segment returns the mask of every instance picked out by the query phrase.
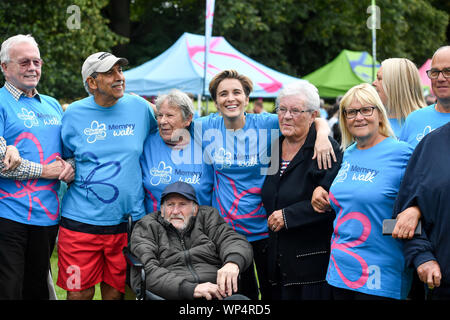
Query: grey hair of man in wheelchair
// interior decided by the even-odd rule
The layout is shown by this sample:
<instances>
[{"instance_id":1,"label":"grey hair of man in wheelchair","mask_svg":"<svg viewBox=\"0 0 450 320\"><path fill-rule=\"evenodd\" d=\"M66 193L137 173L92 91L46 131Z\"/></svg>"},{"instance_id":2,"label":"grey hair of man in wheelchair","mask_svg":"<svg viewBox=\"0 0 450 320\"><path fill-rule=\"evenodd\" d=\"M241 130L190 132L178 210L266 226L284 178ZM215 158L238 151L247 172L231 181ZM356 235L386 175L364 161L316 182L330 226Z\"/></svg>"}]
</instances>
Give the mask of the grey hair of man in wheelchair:
<instances>
[{"instance_id":1,"label":"grey hair of man in wheelchair","mask_svg":"<svg viewBox=\"0 0 450 320\"><path fill-rule=\"evenodd\" d=\"M187 226L191 218L197 214L198 210L198 204L194 188L191 185L184 182L175 182L165 188L161 196L161 214L163 218L174 226L178 230L184 230Z\"/></svg>"}]
</instances>

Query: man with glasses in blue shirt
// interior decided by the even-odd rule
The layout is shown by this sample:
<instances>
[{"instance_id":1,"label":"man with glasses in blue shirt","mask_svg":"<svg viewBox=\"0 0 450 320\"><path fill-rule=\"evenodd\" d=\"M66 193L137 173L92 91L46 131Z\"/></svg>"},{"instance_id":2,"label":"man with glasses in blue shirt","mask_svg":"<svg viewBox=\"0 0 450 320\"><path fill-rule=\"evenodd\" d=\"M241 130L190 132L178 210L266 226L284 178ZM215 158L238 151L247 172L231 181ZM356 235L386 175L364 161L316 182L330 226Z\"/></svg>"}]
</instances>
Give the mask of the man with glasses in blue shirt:
<instances>
[{"instance_id":1,"label":"man with glasses in blue shirt","mask_svg":"<svg viewBox=\"0 0 450 320\"><path fill-rule=\"evenodd\" d=\"M52 252L58 230L60 205L58 197L59 185L58 178L69 182L73 177L73 167L61 159L62 149L60 136L61 128L62 108L54 98L38 93L36 87L40 79L42 62L36 41L29 35L16 35L2 42L0 53L1 68L6 80L4 85L0 90L0 137L4 138L0 152L0 159L6 154L6 145L15 145L23 158L18 168L0 174L0 300L9 299L19 300L24 299L49 299L47 280L49 269L49 259ZM8 165L6 169L14 168Z\"/></svg>"},{"instance_id":2,"label":"man with glasses in blue shirt","mask_svg":"<svg viewBox=\"0 0 450 320\"><path fill-rule=\"evenodd\" d=\"M450 295L450 286L448 282L449 268L449 260L446 249L449 242L447 229L449 221L448 197L444 195L448 189L448 159L450 155L448 151L448 122L450 122L450 46L445 46L438 49L433 56L430 70L427 70L427 74L431 81L433 92L437 99L437 103L418 110L409 115L402 130L401 139L410 143L416 148L409 162L399 193L394 212L398 214L393 236L399 238L409 239L413 236L415 225L419 219L423 219L424 231L422 235L406 242L404 251L406 262L410 265L415 267L420 280L426 284L430 289L439 288L428 292L427 297L439 298L448 299ZM426 135L438 128L432 135ZM424 141L419 143L424 137ZM433 165L429 165L431 160Z\"/></svg>"},{"instance_id":3,"label":"man with glasses in blue shirt","mask_svg":"<svg viewBox=\"0 0 450 320\"><path fill-rule=\"evenodd\" d=\"M402 129L399 139L405 141L415 147L425 135L450 121L450 46L445 46L438 49L433 55L431 65L431 69L427 71L427 75L431 80L432 89L437 99L436 103L421 109L415 111L408 116Z\"/></svg>"}]
</instances>

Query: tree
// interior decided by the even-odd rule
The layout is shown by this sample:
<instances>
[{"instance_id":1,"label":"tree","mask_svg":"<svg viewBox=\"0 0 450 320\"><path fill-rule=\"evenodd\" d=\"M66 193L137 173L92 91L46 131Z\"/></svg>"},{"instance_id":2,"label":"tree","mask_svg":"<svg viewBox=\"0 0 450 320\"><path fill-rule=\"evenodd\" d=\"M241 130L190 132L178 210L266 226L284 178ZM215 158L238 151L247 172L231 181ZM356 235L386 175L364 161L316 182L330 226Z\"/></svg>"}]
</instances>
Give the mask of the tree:
<instances>
[{"instance_id":1,"label":"tree","mask_svg":"<svg viewBox=\"0 0 450 320\"><path fill-rule=\"evenodd\" d=\"M5 37L20 33L32 33L40 44L41 54L45 61L43 76L38 89L42 92L69 100L85 95L80 76L81 65L87 56L98 51L109 51L128 58L131 67L144 63L165 51L185 32L204 34L205 0L63 0L59 1L41 0L27 1L0 1L0 33ZM235 48L259 62L282 72L298 77L304 76L332 60L343 49L371 51L371 32L367 27L367 8L372 1L348 0L221 0L216 2L213 35L224 36ZM379 61L391 57L407 57L420 66L440 46L448 43L447 34L449 18L449 3L444 0L377 0L381 15L381 29L377 29L377 57ZM80 9L80 28L69 28L68 23L75 13L66 11L73 4Z\"/></svg>"},{"instance_id":2,"label":"tree","mask_svg":"<svg viewBox=\"0 0 450 320\"><path fill-rule=\"evenodd\" d=\"M216 2L214 20L213 35L223 36L237 49L256 60L279 71L298 77L304 76L332 60L343 49L372 52L371 30L367 26L368 15L367 10L372 1L351 0L347 1L337 0L221 0ZM443 0L379 0L375 2L380 7L381 29L377 29L377 57L379 61L392 57L407 57L420 66L440 46L446 44L446 29L448 25L448 14L432 6L433 3L442 7ZM138 65L162 53L178 39L183 32L204 33L205 1L189 0L166 1L162 0L133 0L130 7L131 30L129 43L125 45L131 65ZM112 21L116 18L109 16Z\"/></svg>"},{"instance_id":3,"label":"tree","mask_svg":"<svg viewBox=\"0 0 450 320\"><path fill-rule=\"evenodd\" d=\"M108 5L102 10L103 15L109 20L109 28L115 33L128 39L130 38L131 27L130 12L130 0L110 0ZM112 49L117 56L126 56L126 44L119 44L112 48Z\"/></svg>"},{"instance_id":4,"label":"tree","mask_svg":"<svg viewBox=\"0 0 450 320\"><path fill-rule=\"evenodd\" d=\"M101 15L101 9L108 4L108 0L63 0L59 1L41 0L27 1L18 0L14 1L0 2L0 33L3 39L18 34L32 34L38 43L44 63L41 80L38 86L38 91L52 96L63 101L69 101L86 95L82 84L81 73L81 65L89 55L98 51L109 51L114 45L126 42L126 38L121 37L111 31L107 26L108 20Z\"/></svg>"},{"instance_id":5,"label":"tree","mask_svg":"<svg viewBox=\"0 0 450 320\"><path fill-rule=\"evenodd\" d=\"M309 73L333 59L343 49L371 51L371 30L367 28L367 8L372 1L306 0L280 0L276 1L256 0L225 0L217 2L213 34L223 35L237 48L253 58L278 70L298 77ZM378 0L376 4L380 7L381 17L381 29L377 29L377 56L379 60L391 57L406 57L421 65L437 48L445 43L448 14L433 7L426 0L400 0L396 1Z\"/></svg>"},{"instance_id":6,"label":"tree","mask_svg":"<svg viewBox=\"0 0 450 320\"><path fill-rule=\"evenodd\" d=\"M449 15L447 18L447 21L441 21L441 23L447 23L446 40L446 44L450 43L450 24L448 23L450 20L450 3L448 0L428 0L429 3L435 8L445 12Z\"/></svg>"},{"instance_id":7,"label":"tree","mask_svg":"<svg viewBox=\"0 0 450 320\"><path fill-rule=\"evenodd\" d=\"M185 32L197 33L204 32L204 22L205 6L204 1L194 0L181 0L175 1L153 0L136 0L131 3L130 12L131 28L130 39L130 43L126 45L130 65L137 65L145 62L161 53L171 46L175 40ZM116 18L110 17L112 20Z\"/></svg>"}]
</instances>

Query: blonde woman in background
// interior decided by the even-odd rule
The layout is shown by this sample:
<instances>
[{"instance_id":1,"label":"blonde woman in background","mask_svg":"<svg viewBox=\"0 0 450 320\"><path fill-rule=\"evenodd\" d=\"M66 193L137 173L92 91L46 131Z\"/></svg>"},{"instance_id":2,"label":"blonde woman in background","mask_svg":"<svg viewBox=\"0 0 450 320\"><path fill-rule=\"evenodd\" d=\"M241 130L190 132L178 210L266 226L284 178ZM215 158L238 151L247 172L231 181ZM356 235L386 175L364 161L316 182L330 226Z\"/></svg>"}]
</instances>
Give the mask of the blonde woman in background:
<instances>
[{"instance_id":1,"label":"blonde woman in background","mask_svg":"<svg viewBox=\"0 0 450 320\"><path fill-rule=\"evenodd\" d=\"M418 109L426 106L419 74L418 70L414 63L405 58L390 58L383 61L380 68L377 73L377 77L373 84L377 91L387 111L390 124L396 136L399 137L402 126L407 116L412 112Z\"/></svg>"}]
</instances>

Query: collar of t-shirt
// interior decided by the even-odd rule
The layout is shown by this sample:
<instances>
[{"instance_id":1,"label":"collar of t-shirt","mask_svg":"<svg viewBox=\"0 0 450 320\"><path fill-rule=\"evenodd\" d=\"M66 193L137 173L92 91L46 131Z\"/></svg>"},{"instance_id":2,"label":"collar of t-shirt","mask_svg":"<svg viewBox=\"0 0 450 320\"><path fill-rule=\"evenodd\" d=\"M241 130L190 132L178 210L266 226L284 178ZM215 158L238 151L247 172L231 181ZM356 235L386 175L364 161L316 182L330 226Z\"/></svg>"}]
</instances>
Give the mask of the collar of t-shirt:
<instances>
[{"instance_id":1,"label":"collar of t-shirt","mask_svg":"<svg viewBox=\"0 0 450 320\"><path fill-rule=\"evenodd\" d=\"M17 88L13 85L7 81L5 81L5 87L11 94L16 101L20 101L19 100L22 95L27 96L24 91L21 90ZM36 88L33 88L32 95L33 99L35 96L40 102L41 100L38 91L37 92Z\"/></svg>"}]
</instances>

